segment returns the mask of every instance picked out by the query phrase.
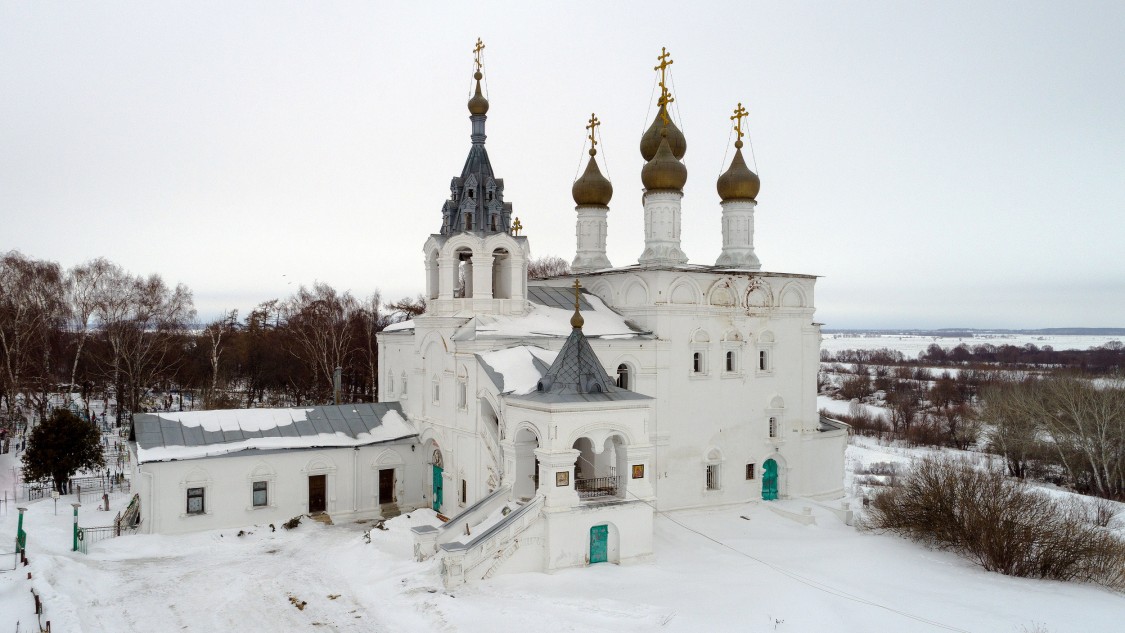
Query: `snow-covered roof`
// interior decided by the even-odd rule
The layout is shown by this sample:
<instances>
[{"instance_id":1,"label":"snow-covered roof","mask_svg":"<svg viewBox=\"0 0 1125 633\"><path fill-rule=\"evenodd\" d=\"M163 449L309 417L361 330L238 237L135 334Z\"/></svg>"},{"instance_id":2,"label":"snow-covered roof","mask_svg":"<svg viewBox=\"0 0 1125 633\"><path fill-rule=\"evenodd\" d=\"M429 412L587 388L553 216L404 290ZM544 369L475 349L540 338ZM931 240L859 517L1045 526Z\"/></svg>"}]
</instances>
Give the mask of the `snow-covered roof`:
<instances>
[{"instance_id":1,"label":"snow-covered roof","mask_svg":"<svg viewBox=\"0 0 1125 633\"><path fill-rule=\"evenodd\" d=\"M573 313L573 291L545 286L529 285L529 310L523 315L503 315L481 314L474 315L452 336L456 340L470 340L483 337L568 337L571 331L570 318ZM584 331L587 337L614 339L633 338L647 333L630 323L620 314L609 307L597 296L583 291L581 305L582 314L585 320ZM384 331L389 332L414 329L413 321L404 321L387 327ZM563 295L569 295L569 304L558 298Z\"/></svg>"},{"instance_id":2,"label":"snow-covered roof","mask_svg":"<svg viewBox=\"0 0 1125 633\"><path fill-rule=\"evenodd\" d=\"M476 355L481 365L492 380L500 393L525 394L535 390L539 380L545 374L559 352L532 346L518 346Z\"/></svg>"},{"instance_id":3,"label":"snow-covered roof","mask_svg":"<svg viewBox=\"0 0 1125 633\"><path fill-rule=\"evenodd\" d=\"M417 430L406 419L398 402L388 403L363 403L333 406L279 409L245 409L137 414L134 419L139 462L194 459L228 454L253 449L296 449L330 447L352 447L392 441L417 435Z\"/></svg>"}]
</instances>

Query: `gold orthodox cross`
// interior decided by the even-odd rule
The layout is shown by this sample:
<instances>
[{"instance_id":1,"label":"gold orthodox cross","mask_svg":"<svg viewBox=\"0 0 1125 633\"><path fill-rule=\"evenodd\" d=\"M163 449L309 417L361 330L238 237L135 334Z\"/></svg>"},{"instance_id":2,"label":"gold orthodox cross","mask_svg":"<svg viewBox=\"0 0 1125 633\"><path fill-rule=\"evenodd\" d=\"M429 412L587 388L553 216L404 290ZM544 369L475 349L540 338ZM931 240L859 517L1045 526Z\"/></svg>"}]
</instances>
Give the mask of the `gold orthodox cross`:
<instances>
[{"instance_id":1,"label":"gold orthodox cross","mask_svg":"<svg viewBox=\"0 0 1125 633\"><path fill-rule=\"evenodd\" d=\"M674 100L666 86L666 70L674 61L670 59L670 53L667 52L666 47L662 47L662 53L658 56L659 64L653 68L661 72L659 85L661 89L661 96L657 103L661 108L661 117L666 127L670 121L666 112L667 105Z\"/></svg>"},{"instance_id":2,"label":"gold orthodox cross","mask_svg":"<svg viewBox=\"0 0 1125 633\"><path fill-rule=\"evenodd\" d=\"M516 217L511 227L511 231L512 235L518 235L520 231L521 231L523 227L518 217Z\"/></svg>"},{"instance_id":3,"label":"gold orthodox cross","mask_svg":"<svg viewBox=\"0 0 1125 633\"><path fill-rule=\"evenodd\" d=\"M593 112L586 128L586 129L590 130L589 139L591 142L591 149L595 149L597 142L595 136L596 127L601 124L601 123Z\"/></svg>"},{"instance_id":4,"label":"gold orthodox cross","mask_svg":"<svg viewBox=\"0 0 1125 633\"><path fill-rule=\"evenodd\" d=\"M730 117L730 120L736 121L734 128L737 134L737 140L740 140L745 135L741 128L741 122L744 117L748 116L748 112L744 109L743 105L739 102L737 107L734 111L734 115Z\"/></svg>"},{"instance_id":5,"label":"gold orthodox cross","mask_svg":"<svg viewBox=\"0 0 1125 633\"><path fill-rule=\"evenodd\" d=\"M478 71L482 69L481 56L481 51L486 47L483 43L481 38L478 38L474 49L476 70Z\"/></svg>"}]
</instances>

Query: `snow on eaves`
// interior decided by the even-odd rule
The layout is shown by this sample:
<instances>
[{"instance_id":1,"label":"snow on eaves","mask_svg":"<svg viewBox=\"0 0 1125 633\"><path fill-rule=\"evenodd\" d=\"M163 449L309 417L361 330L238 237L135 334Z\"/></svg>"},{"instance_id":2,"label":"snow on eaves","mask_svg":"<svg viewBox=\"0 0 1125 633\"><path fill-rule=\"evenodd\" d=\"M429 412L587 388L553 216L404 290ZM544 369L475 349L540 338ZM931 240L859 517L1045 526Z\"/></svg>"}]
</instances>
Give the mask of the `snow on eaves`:
<instances>
[{"instance_id":1,"label":"snow on eaves","mask_svg":"<svg viewBox=\"0 0 1125 633\"><path fill-rule=\"evenodd\" d=\"M254 449L263 450L350 447L393 441L417 435L417 430L406 420L398 403L359 403L346 405L285 409L250 409L142 414L135 415L138 461L145 462L193 459L223 455Z\"/></svg>"}]
</instances>

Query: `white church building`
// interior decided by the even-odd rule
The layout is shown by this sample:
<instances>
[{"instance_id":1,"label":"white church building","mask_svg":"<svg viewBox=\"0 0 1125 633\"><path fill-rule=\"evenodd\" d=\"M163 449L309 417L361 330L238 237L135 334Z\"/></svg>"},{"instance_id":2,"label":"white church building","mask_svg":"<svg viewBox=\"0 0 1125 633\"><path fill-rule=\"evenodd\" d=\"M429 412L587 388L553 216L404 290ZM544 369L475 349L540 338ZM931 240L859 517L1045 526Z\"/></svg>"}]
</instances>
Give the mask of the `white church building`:
<instances>
[{"instance_id":1,"label":"white church building","mask_svg":"<svg viewBox=\"0 0 1125 633\"><path fill-rule=\"evenodd\" d=\"M722 250L712 264L692 264L680 247L681 201L688 172L682 162L687 141L666 113L671 96L664 87L658 114L640 141L646 247L636 263L614 267L606 256L607 219L613 186L600 174L593 147L587 169L572 187L577 216L577 247L571 275L534 282L528 280L529 240L513 229L512 204L504 201L504 182L494 174L485 146L488 102L481 92L478 64L476 92L469 102L472 143L462 173L451 181L451 196L443 206L441 230L424 241L428 312L380 334L382 401L397 402L418 430L423 452L426 502L451 520L439 527L415 528L416 557L440 556L449 586L508 570L550 570L605 561L642 560L652 555L653 512L791 497L830 498L841 496L847 426L818 416L816 383L821 335L813 317L815 276L765 272L754 252L754 215L760 182L742 158L741 115L733 164L716 182L722 210Z\"/></svg>"},{"instance_id":2,"label":"white church building","mask_svg":"<svg viewBox=\"0 0 1125 633\"><path fill-rule=\"evenodd\" d=\"M488 106L478 56L475 93L469 101L471 144L462 172L452 179L439 231L424 240L427 312L379 334L380 403L277 412L269 424L238 421L239 411L212 412L208 423L191 417L204 414L138 416L138 480L151 531L171 532L258 522L322 510L334 516L376 515L420 506L432 507L445 522L413 529L418 560L438 557L447 587L510 571L549 571L601 562L642 561L652 556L654 512L797 497L828 500L842 495L847 426L818 416L816 402L821 328L814 321L814 275L765 272L754 251L754 218L760 179L747 166L742 154L741 106L736 117L736 150L730 167L717 181L723 248L711 264L691 263L679 246L686 138L667 115L671 97L662 79L659 112L640 140L646 248L636 262L614 267L606 256L607 220L613 187L599 170L592 143L587 169L572 187L577 217L577 252L569 276L529 282L530 249L484 146ZM218 445L252 442L220 456L215 449L182 451L192 441ZM210 426L221 434L190 439L186 427ZM192 494L204 494L202 517L192 515ZM258 505L262 489L278 506L267 510ZM285 426L313 424L303 437ZM316 424L283 419L337 420Z\"/></svg>"}]
</instances>

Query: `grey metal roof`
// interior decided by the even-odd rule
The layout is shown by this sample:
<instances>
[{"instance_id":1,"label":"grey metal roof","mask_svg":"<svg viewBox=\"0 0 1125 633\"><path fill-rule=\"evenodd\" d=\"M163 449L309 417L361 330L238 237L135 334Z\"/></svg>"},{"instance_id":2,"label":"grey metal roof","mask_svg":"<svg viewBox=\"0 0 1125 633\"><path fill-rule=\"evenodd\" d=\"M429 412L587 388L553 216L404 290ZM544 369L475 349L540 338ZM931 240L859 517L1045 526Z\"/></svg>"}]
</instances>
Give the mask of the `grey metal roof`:
<instances>
[{"instance_id":1,"label":"grey metal roof","mask_svg":"<svg viewBox=\"0 0 1125 633\"><path fill-rule=\"evenodd\" d=\"M652 399L646 396L617 387L603 367L580 328L574 328L567 339L555 360L539 382L537 390L518 398L528 400L556 403L575 402L597 402Z\"/></svg>"},{"instance_id":2,"label":"grey metal roof","mask_svg":"<svg viewBox=\"0 0 1125 633\"><path fill-rule=\"evenodd\" d=\"M137 444L142 449L182 446L193 447L230 443L266 437L313 437L324 434L341 434L353 440L365 432L378 438L383 416L394 410L405 420L406 416L398 402L382 403L358 403L334 406L316 406L307 408L270 410L276 423L271 427L256 429L262 424L246 425L238 424L239 415L264 411L251 409L199 412L180 414L138 414L134 416ZM186 424L175 418L197 415L220 419L224 414L230 414L223 421L224 430L208 431L200 423ZM373 441L373 443L400 438L386 438Z\"/></svg>"},{"instance_id":3,"label":"grey metal roof","mask_svg":"<svg viewBox=\"0 0 1125 633\"><path fill-rule=\"evenodd\" d=\"M544 306L571 310L574 306L574 292L572 288L555 287L544 285L534 285L528 284L528 299L533 302ZM581 310L589 311L594 309L585 299L586 290L582 289L580 294L579 305Z\"/></svg>"}]
</instances>

